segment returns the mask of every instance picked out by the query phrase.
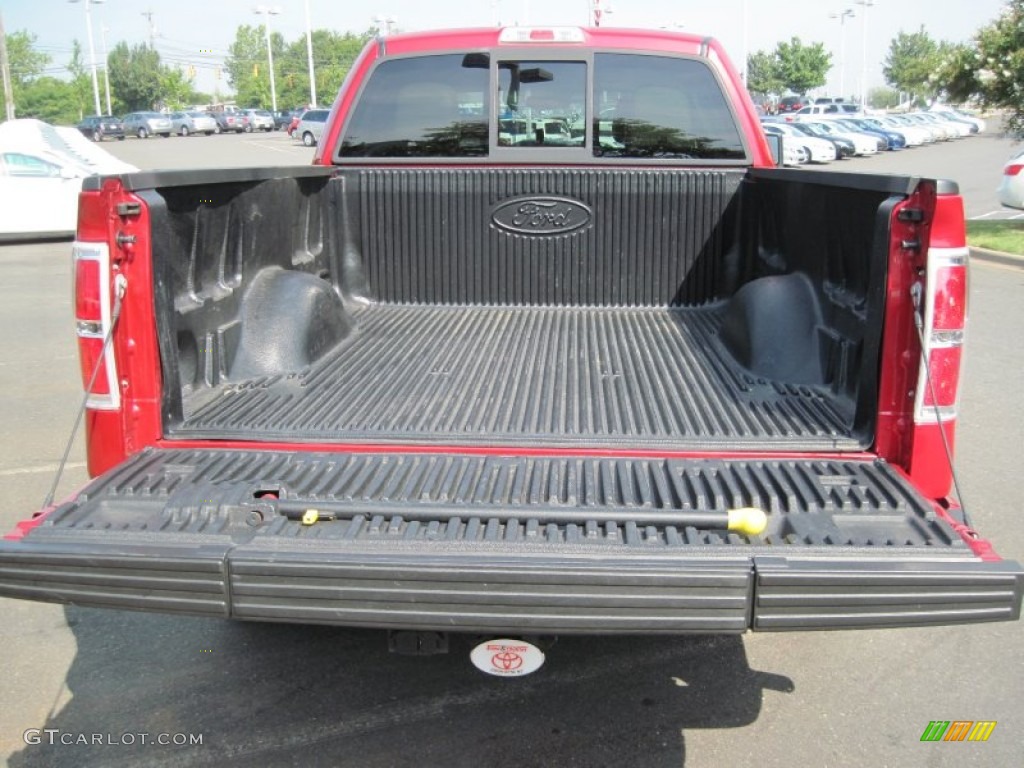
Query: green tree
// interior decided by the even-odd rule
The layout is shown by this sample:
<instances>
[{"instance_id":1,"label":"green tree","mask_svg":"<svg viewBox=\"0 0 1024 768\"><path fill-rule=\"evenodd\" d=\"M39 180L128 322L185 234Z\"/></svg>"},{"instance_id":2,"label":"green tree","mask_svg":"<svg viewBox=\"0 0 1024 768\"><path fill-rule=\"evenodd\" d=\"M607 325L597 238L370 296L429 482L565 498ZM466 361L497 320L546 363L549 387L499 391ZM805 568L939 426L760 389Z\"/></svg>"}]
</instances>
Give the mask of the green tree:
<instances>
[{"instance_id":1,"label":"green tree","mask_svg":"<svg viewBox=\"0 0 1024 768\"><path fill-rule=\"evenodd\" d=\"M80 102L71 83L45 75L34 80L26 86L22 94L18 110L18 117L35 118L53 124L73 124L79 121L81 114Z\"/></svg>"},{"instance_id":2,"label":"green tree","mask_svg":"<svg viewBox=\"0 0 1024 768\"><path fill-rule=\"evenodd\" d=\"M1024 0L1011 0L998 17L975 34L975 47L959 46L948 49L935 77L935 87L944 90L952 101L964 101L974 98L983 108L1000 108L1008 110L1007 127L1017 135L1024 135Z\"/></svg>"},{"instance_id":3,"label":"green tree","mask_svg":"<svg viewBox=\"0 0 1024 768\"><path fill-rule=\"evenodd\" d=\"M831 54L826 51L822 43L803 44L799 37L794 37L788 42L779 42L775 52L777 77L783 86L799 94L805 94L808 90L825 85L827 73L831 67Z\"/></svg>"},{"instance_id":4,"label":"green tree","mask_svg":"<svg viewBox=\"0 0 1024 768\"><path fill-rule=\"evenodd\" d=\"M6 35L7 49L14 103L19 116L27 116L22 114L21 101L27 87L40 76L51 60L48 55L35 49L36 36L24 30L11 33ZM0 80L0 92L6 100L6 95Z\"/></svg>"},{"instance_id":5,"label":"green tree","mask_svg":"<svg viewBox=\"0 0 1024 768\"><path fill-rule=\"evenodd\" d=\"M891 88L885 87L875 87L870 90L868 96L868 103L872 108L879 109L890 109L899 105L899 93Z\"/></svg>"},{"instance_id":6,"label":"green tree","mask_svg":"<svg viewBox=\"0 0 1024 768\"><path fill-rule=\"evenodd\" d=\"M238 27L225 64L228 82L235 91L237 102L242 105L269 108L271 104L270 80L267 65L265 34L262 26L243 25ZM340 34L326 29L317 29L312 31L312 39L318 103L331 103L352 64L367 41L373 37L374 31ZM272 33L271 40L278 108L287 108L307 104L310 98L306 41L304 34L288 44L279 33Z\"/></svg>"},{"instance_id":7,"label":"green tree","mask_svg":"<svg viewBox=\"0 0 1024 768\"><path fill-rule=\"evenodd\" d=\"M748 56L746 79L748 90L753 93L769 95L781 93L785 86L778 75L778 62L774 54L763 51L758 51Z\"/></svg>"},{"instance_id":8,"label":"green tree","mask_svg":"<svg viewBox=\"0 0 1024 768\"><path fill-rule=\"evenodd\" d=\"M174 67L166 67L161 69L160 82L161 104L169 109L177 111L198 102L191 78L183 71Z\"/></svg>"},{"instance_id":9,"label":"green tree","mask_svg":"<svg viewBox=\"0 0 1024 768\"><path fill-rule=\"evenodd\" d=\"M340 34L326 30L315 30L312 37L317 91L317 100L320 105L332 103L355 60L367 42L376 35L375 29L368 29L361 33L348 32ZM296 95L295 105L308 103L308 79L305 79L305 92ZM292 46L305 51L305 41L301 39Z\"/></svg>"},{"instance_id":10,"label":"green tree","mask_svg":"<svg viewBox=\"0 0 1024 768\"><path fill-rule=\"evenodd\" d=\"M109 53L107 62L112 94L116 99L119 108L124 111L149 110L162 101L162 81L164 70L160 63L159 53L143 43L130 48L126 42L119 42Z\"/></svg>"},{"instance_id":11,"label":"green tree","mask_svg":"<svg viewBox=\"0 0 1024 768\"><path fill-rule=\"evenodd\" d=\"M78 41L74 40L72 46L72 56L66 68L71 76L70 85L77 111L76 122L87 114L93 114L95 107L91 73L84 60L81 46ZM101 90L101 111L104 104L102 90L102 79L98 80Z\"/></svg>"},{"instance_id":12,"label":"green tree","mask_svg":"<svg viewBox=\"0 0 1024 768\"><path fill-rule=\"evenodd\" d=\"M908 92L913 97L929 98L935 94L935 86L932 80L932 75L938 68L941 62L944 48L931 38L922 25L917 32L911 33L900 31L896 37L892 39L883 70L887 82L900 91Z\"/></svg>"},{"instance_id":13,"label":"green tree","mask_svg":"<svg viewBox=\"0 0 1024 768\"><path fill-rule=\"evenodd\" d=\"M241 25L237 28L235 40L229 48L229 54L225 63L229 83L235 91L237 103L244 106L267 107L271 106L271 95L264 27L260 26ZM284 50L284 39L279 33L271 33L271 47L275 59L279 58ZM275 60L275 71L279 68Z\"/></svg>"}]
</instances>

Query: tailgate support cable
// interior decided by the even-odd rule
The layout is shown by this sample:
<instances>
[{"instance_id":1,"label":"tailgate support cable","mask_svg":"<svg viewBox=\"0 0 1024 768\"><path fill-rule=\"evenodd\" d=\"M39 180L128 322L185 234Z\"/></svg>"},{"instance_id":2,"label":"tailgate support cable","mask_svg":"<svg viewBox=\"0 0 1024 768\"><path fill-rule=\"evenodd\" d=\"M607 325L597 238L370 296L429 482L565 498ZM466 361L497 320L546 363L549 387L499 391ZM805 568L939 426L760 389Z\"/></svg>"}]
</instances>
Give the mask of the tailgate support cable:
<instances>
[{"instance_id":1,"label":"tailgate support cable","mask_svg":"<svg viewBox=\"0 0 1024 768\"><path fill-rule=\"evenodd\" d=\"M98 356L84 393L82 401L77 413L73 427L50 489L41 508L46 509L52 505L58 486L71 451L94 385L101 367L105 364L107 352L111 344L113 333L117 325L128 283L123 274L119 274L114 278L115 298L112 310L110 326L105 337L101 351ZM110 382L110 386L117 386L117 382Z\"/></svg>"},{"instance_id":2,"label":"tailgate support cable","mask_svg":"<svg viewBox=\"0 0 1024 768\"><path fill-rule=\"evenodd\" d=\"M920 344L921 356L925 374L925 378L933 404L936 419L944 450L951 473L952 480L956 495L960 505L960 510L964 525L973 530L973 526L967 510L967 504L961 490L951 448L944 428L933 382L930 372L930 363L926 350L924 335L924 322L922 312L923 289L920 282L916 282L911 288L911 293L914 309L914 322Z\"/></svg>"}]
</instances>

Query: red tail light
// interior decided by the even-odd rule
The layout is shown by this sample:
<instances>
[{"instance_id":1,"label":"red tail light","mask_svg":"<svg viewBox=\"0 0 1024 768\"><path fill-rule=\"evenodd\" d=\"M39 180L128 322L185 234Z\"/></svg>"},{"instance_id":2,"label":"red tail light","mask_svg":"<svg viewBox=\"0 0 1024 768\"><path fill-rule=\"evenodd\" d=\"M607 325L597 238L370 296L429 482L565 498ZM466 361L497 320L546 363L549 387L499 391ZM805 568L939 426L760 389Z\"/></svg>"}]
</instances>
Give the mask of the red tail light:
<instances>
[{"instance_id":1,"label":"red tail light","mask_svg":"<svg viewBox=\"0 0 1024 768\"><path fill-rule=\"evenodd\" d=\"M1004 175L1011 176L1017 176L1024 168L1024 164L1013 164L1008 166L1004 170Z\"/></svg>"},{"instance_id":2,"label":"red tail light","mask_svg":"<svg viewBox=\"0 0 1024 768\"><path fill-rule=\"evenodd\" d=\"M90 409L114 410L120 407L120 402L115 361L112 347L108 347L104 355L104 341L111 325L111 288L109 247L104 243L76 241L73 246L75 319L83 387L88 387L97 363L101 361L87 404Z\"/></svg>"},{"instance_id":3,"label":"red tail light","mask_svg":"<svg viewBox=\"0 0 1024 768\"><path fill-rule=\"evenodd\" d=\"M950 421L956 418L963 342L966 323L968 290L967 266L968 252L966 248L933 248L929 250L926 288L923 296L924 304L923 331L925 352L930 376L922 368L917 391L915 421L920 424Z\"/></svg>"}]
</instances>

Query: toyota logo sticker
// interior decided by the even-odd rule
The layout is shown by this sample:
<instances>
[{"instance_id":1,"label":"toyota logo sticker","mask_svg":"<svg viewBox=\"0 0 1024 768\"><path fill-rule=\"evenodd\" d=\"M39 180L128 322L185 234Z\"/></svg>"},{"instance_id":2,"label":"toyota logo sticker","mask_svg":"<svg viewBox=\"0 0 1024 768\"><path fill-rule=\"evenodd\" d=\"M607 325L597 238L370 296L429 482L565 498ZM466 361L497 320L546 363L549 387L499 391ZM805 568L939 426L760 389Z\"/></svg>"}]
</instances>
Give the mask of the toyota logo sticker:
<instances>
[{"instance_id":1,"label":"toyota logo sticker","mask_svg":"<svg viewBox=\"0 0 1024 768\"><path fill-rule=\"evenodd\" d=\"M492 675L506 677L527 675L539 669L545 661L545 654L536 646L523 640L501 639L487 640L476 646L470 654L471 661L479 670Z\"/></svg>"}]
</instances>

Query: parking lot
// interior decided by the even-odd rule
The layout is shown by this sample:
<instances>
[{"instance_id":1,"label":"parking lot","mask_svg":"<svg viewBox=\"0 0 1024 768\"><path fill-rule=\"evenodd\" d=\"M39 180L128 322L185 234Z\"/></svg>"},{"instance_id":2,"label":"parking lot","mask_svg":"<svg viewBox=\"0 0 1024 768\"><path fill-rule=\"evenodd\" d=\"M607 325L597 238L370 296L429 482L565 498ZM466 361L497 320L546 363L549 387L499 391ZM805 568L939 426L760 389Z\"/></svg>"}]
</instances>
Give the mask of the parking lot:
<instances>
[{"instance_id":1,"label":"parking lot","mask_svg":"<svg viewBox=\"0 0 1024 768\"><path fill-rule=\"evenodd\" d=\"M168 138L157 137L141 140L130 136L122 141L106 141L100 146L120 159L144 169L177 169L207 167L239 167L305 165L311 162L315 149L304 147L301 142L290 137L283 131L272 132L230 133L211 135L172 136Z\"/></svg>"},{"instance_id":2,"label":"parking lot","mask_svg":"<svg viewBox=\"0 0 1024 768\"><path fill-rule=\"evenodd\" d=\"M801 167L822 172L893 173L956 179L960 185L968 218L1007 219L1024 216L1024 212L1002 207L996 196L1002 165L1021 144L994 131L989 131L978 136L892 152L884 152L874 156L837 161L824 165L806 165ZM123 141L106 141L101 146L118 158L142 168L176 169L202 167L239 167L305 165L311 161L315 149L305 147L282 131L263 133L140 139L130 137Z\"/></svg>"},{"instance_id":3,"label":"parking lot","mask_svg":"<svg viewBox=\"0 0 1024 768\"><path fill-rule=\"evenodd\" d=\"M0 695L0 758L12 766L342 765L363 766L875 766L1018 766L1024 707L1024 638L1020 623L927 629L702 637L563 638L550 650L547 666L530 678L506 680L482 676L468 661L469 640L456 640L449 655L421 658L390 656L381 632L302 626L247 624L0 600L0 635L7 655ZM41 504L74 417L81 391L70 309L68 243L0 246L0 273L8 294L0 309L5 328L0 363L4 439L0 445L0 476L7 480L8 501L0 512L0 528L7 530ZM1024 340L1011 330L1024 326L1024 270L978 262L972 274L969 337L957 448L963 491L977 525L1005 558L1024 559L1024 531L1010 485L1020 473ZM910 173L959 179L970 217L998 210L993 190L1013 142L991 135L822 167L822 171ZM313 152L280 133L115 141L102 147L141 168L172 168L307 164ZM999 723L987 743L921 743L920 736L931 720L993 720ZM61 488L64 495L86 480L80 439ZM46 732L103 737L102 743L47 744ZM137 734L186 736L187 744L143 744Z\"/></svg>"}]
</instances>

